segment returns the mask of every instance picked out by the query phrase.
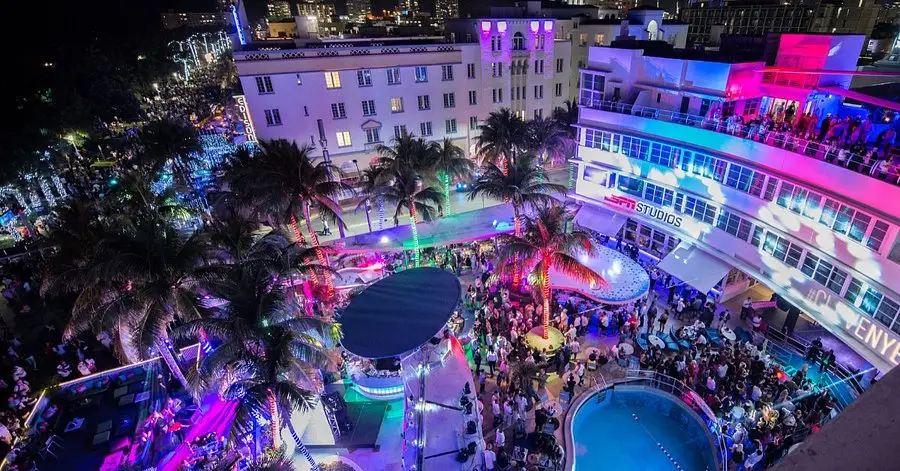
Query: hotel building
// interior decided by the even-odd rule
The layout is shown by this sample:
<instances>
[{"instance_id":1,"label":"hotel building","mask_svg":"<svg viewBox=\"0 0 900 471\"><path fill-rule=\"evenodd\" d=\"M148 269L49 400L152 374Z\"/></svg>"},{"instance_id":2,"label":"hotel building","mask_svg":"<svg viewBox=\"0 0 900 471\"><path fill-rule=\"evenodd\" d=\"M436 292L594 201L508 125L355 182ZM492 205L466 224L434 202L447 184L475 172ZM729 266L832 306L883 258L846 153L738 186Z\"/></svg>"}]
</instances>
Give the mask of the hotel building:
<instances>
[{"instance_id":1,"label":"hotel building","mask_svg":"<svg viewBox=\"0 0 900 471\"><path fill-rule=\"evenodd\" d=\"M326 156L350 175L368 166L378 144L385 144L405 132L431 140L450 139L468 153L472 151L479 124L491 111L508 107L526 119L547 116L569 98L571 46L568 40L555 40L555 19L484 19L480 20L457 20L448 26L449 37L361 39L299 43L291 42L280 48L264 45L266 49L235 51L234 56L250 118L250 134L259 139L284 138L315 147L314 156Z\"/></svg>"},{"instance_id":2,"label":"hotel building","mask_svg":"<svg viewBox=\"0 0 900 471\"><path fill-rule=\"evenodd\" d=\"M884 372L900 364L900 192L895 168L875 167L861 155L842 153L825 145L764 131L752 124L759 116L794 123L806 112L820 123L827 115L872 117L869 145L897 122L892 118L898 103L868 98L847 89L864 36L783 34L774 67L760 62L731 63L713 60L685 60L674 54L659 58L637 50L591 47L588 63L581 71L579 143L572 169L573 198L583 203L575 222L604 234L620 237L661 260L658 266L703 293L717 286L723 297L742 295L749 283L762 283ZM730 116L741 116L743 124Z\"/></svg>"}]
</instances>

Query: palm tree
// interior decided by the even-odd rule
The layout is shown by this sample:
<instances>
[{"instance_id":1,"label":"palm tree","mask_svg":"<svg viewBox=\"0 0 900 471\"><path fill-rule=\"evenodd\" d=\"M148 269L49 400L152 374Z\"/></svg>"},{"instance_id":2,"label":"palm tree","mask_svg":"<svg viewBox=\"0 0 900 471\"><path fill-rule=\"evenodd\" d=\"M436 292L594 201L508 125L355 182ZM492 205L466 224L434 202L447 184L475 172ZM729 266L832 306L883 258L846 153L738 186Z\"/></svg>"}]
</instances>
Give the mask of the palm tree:
<instances>
[{"instance_id":1,"label":"palm tree","mask_svg":"<svg viewBox=\"0 0 900 471\"><path fill-rule=\"evenodd\" d=\"M563 106L555 108L552 113L552 119L557 122L560 128L564 130L566 135L570 140L574 141L577 135L576 130L573 126L578 121L578 106L571 100L566 100L563 105Z\"/></svg>"},{"instance_id":2,"label":"palm tree","mask_svg":"<svg viewBox=\"0 0 900 471\"><path fill-rule=\"evenodd\" d=\"M499 241L498 257L500 269L498 274L511 271L516 267L529 270L528 281L543 304L543 325L539 330L543 339L549 339L550 293L550 270L555 269L566 275L593 285L605 283L602 277L579 261L578 257L582 255L594 255L597 250L592 237L588 232L579 230L567 232L566 226L572 216L564 205L537 207L534 216L526 217L524 230L521 236L513 235L502 235Z\"/></svg>"},{"instance_id":3,"label":"palm tree","mask_svg":"<svg viewBox=\"0 0 900 471\"><path fill-rule=\"evenodd\" d=\"M485 196L511 204L514 212L514 221L515 235L520 237L522 212L527 205L532 207L549 204L555 201L552 194L565 192L566 188L562 185L543 181L540 168L536 165L533 154L523 154L506 173L495 164L489 163L482 167L482 174L475 182L472 189L468 195L469 201L474 200L480 196ZM516 291L519 286L519 275L514 273L513 280L513 287Z\"/></svg>"},{"instance_id":4,"label":"palm tree","mask_svg":"<svg viewBox=\"0 0 900 471\"><path fill-rule=\"evenodd\" d=\"M399 224L399 215L404 208L408 211L413 239L413 257L415 266L419 267L419 244L417 224L420 215L423 220L430 221L436 217L436 213L440 212L442 199L440 191L433 186L433 179L409 166L403 166L397 170L391 171L387 169L379 176L380 182L376 189L376 196L397 205L393 216L395 225Z\"/></svg>"},{"instance_id":5,"label":"palm tree","mask_svg":"<svg viewBox=\"0 0 900 471\"><path fill-rule=\"evenodd\" d=\"M147 357L154 346L174 375L188 388L187 381L170 351L168 328L177 321L199 318L199 298L196 287L205 279L201 269L208 264L208 252L199 234L186 238L160 220L143 222L132 227L122 226L119 231L106 234L83 265L52 269L45 290L55 294L77 293L70 320L64 332L64 338L70 339L89 329L103 328L111 330L117 337L117 353L124 359L131 362Z\"/></svg>"},{"instance_id":6,"label":"palm tree","mask_svg":"<svg viewBox=\"0 0 900 471\"><path fill-rule=\"evenodd\" d=\"M560 160L560 157L564 157L569 145L566 132L557 121L551 118L541 118L532 120L527 123L527 136L529 149L537 154L538 158L538 165L543 166L549 158L554 161Z\"/></svg>"},{"instance_id":7,"label":"palm tree","mask_svg":"<svg viewBox=\"0 0 900 471\"><path fill-rule=\"evenodd\" d=\"M246 469L246 471L295 471L292 460L286 456L283 449L269 451L257 459L252 461ZM228 468L229 471L233 468Z\"/></svg>"},{"instance_id":8,"label":"palm tree","mask_svg":"<svg viewBox=\"0 0 900 471\"><path fill-rule=\"evenodd\" d=\"M382 168L376 165L370 166L361 172L360 179L361 187L358 192L362 199L355 210L357 212L361 210L366 211L369 232L372 232L371 222L369 212L372 204L372 200L375 196L375 191L377 187L378 177ZM383 199L375 197L378 211L378 228L383 230L384 208Z\"/></svg>"},{"instance_id":9,"label":"palm tree","mask_svg":"<svg viewBox=\"0 0 900 471\"><path fill-rule=\"evenodd\" d=\"M253 212L267 215L283 224L290 224L297 241L302 245L304 240L297 221L298 214L303 216L320 265L327 266L327 261L320 247L317 234L312 224L311 209L314 208L322 219L330 219L343 228L338 199L342 194L351 190L349 186L340 181L341 172L339 168L327 162L310 157L311 147L305 144L301 146L283 139L259 142L261 152L246 165L236 169L230 177L231 187L243 205ZM325 282L331 292L331 276L325 276Z\"/></svg>"},{"instance_id":10,"label":"palm tree","mask_svg":"<svg viewBox=\"0 0 900 471\"><path fill-rule=\"evenodd\" d=\"M475 138L476 151L481 157L482 163L493 163L505 169L511 163L515 163L518 153L527 148L527 134L524 120L508 108L503 108L497 111L491 112L483 124L479 126L480 134Z\"/></svg>"},{"instance_id":11,"label":"palm tree","mask_svg":"<svg viewBox=\"0 0 900 471\"><path fill-rule=\"evenodd\" d=\"M318 370L333 367L335 363L325 350L330 342L330 323L323 318L299 315L287 298L285 285L273 282L271 270L235 263L223 278L207 285L210 298L225 301L200 319L188 323L175 330L176 338L206 339L219 345L209 355L203 356L192 374L196 394L215 393L225 400L238 402L231 434L235 438L252 432L256 426L256 416L268 420L273 446L279 447L280 427L285 424L291 432L300 450L315 469L317 465L299 439L290 421L290 413L295 409L308 412L315 404L317 394L322 388ZM322 267L298 266L298 270L311 271Z\"/></svg>"},{"instance_id":12,"label":"palm tree","mask_svg":"<svg viewBox=\"0 0 900 471\"><path fill-rule=\"evenodd\" d=\"M441 144L434 143L434 163L433 165L442 186L444 199L444 214L449 214L451 209L450 192L450 185L451 181L457 178L466 178L471 174L473 167L472 163L465 155L464 151L460 148L452 143L451 139L445 138Z\"/></svg>"},{"instance_id":13,"label":"palm tree","mask_svg":"<svg viewBox=\"0 0 900 471\"><path fill-rule=\"evenodd\" d=\"M176 180L184 184L188 183L191 166L195 162L193 156L202 150L198 134L195 127L186 121L165 117L145 124L141 130L140 139L141 151L137 153L137 165L149 171L151 175L158 175L171 160L173 174Z\"/></svg>"}]
</instances>

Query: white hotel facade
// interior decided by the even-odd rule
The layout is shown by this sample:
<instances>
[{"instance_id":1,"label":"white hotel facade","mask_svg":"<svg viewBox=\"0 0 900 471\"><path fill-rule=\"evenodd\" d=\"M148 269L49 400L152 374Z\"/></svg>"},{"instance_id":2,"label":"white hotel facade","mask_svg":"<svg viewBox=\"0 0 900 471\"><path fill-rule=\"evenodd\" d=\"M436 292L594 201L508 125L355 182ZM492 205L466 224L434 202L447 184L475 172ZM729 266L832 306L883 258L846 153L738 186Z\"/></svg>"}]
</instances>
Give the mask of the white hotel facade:
<instances>
[{"instance_id":1,"label":"white hotel facade","mask_svg":"<svg viewBox=\"0 0 900 471\"><path fill-rule=\"evenodd\" d=\"M349 175L369 165L378 144L388 144L404 131L436 142L448 138L468 153L473 149L478 126L490 112L502 108L509 108L527 119L549 115L570 97L571 47L569 40L555 39L555 19L485 19L454 22L453 43L443 38L404 38L325 40L275 49L235 51L234 57L256 139L282 138L315 146L314 155L323 157L323 152Z\"/></svg>"},{"instance_id":2,"label":"white hotel facade","mask_svg":"<svg viewBox=\"0 0 900 471\"><path fill-rule=\"evenodd\" d=\"M750 118L770 111L776 114L792 104L800 111L817 111L820 120L829 112L840 114L859 106L841 107L841 93L847 94L848 75L827 75L820 71L853 70L862 36L785 35L774 67L759 63L730 63L647 56L638 50L591 48L587 66L581 70L579 144L572 174L574 186L571 196L583 203L575 223L639 244L642 249L661 258L660 265L690 285L706 290L725 278L723 290L743 292L750 278L764 284L828 330L884 373L900 363L900 187L893 176L886 181L824 161L820 147L800 145L789 151L771 140L762 142L744 137L735 127L729 134L724 123L716 126L714 119L723 110ZM881 123L873 131L872 138L889 125ZM790 67L810 73L782 73ZM833 51L851 51L845 58Z\"/></svg>"}]
</instances>

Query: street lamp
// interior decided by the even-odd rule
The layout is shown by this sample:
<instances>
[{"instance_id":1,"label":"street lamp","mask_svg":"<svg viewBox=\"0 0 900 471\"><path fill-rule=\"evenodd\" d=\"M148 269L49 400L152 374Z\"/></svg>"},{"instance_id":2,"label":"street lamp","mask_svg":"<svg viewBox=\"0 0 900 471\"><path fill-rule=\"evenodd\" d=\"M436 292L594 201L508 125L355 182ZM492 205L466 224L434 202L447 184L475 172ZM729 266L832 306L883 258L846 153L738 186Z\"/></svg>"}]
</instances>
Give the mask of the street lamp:
<instances>
[{"instance_id":1,"label":"street lamp","mask_svg":"<svg viewBox=\"0 0 900 471\"><path fill-rule=\"evenodd\" d=\"M365 210L368 228L368 230L371 234L372 230L372 226L370 216L370 206L369 195L366 195L364 202L365 202ZM352 160L356 168L357 172L357 177L360 178L362 177L360 169L358 165L357 158Z\"/></svg>"}]
</instances>

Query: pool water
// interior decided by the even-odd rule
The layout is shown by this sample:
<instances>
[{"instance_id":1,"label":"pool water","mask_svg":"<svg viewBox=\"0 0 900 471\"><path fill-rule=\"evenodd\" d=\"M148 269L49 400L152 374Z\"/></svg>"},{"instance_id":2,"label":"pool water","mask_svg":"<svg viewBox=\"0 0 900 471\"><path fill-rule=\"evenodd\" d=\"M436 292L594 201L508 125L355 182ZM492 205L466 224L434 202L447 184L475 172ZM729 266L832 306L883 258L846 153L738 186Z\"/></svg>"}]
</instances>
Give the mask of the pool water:
<instances>
[{"instance_id":1,"label":"pool water","mask_svg":"<svg viewBox=\"0 0 900 471\"><path fill-rule=\"evenodd\" d=\"M677 470L676 464L684 471L716 470L716 450L704 424L683 406L677 398L652 390L636 387L625 386L598 392L581 405L572 422L572 433L575 449L574 471L609 470L621 471L640 470Z\"/></svg>"}]
</instances>

